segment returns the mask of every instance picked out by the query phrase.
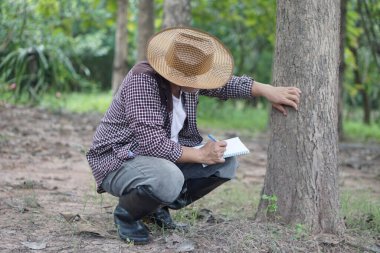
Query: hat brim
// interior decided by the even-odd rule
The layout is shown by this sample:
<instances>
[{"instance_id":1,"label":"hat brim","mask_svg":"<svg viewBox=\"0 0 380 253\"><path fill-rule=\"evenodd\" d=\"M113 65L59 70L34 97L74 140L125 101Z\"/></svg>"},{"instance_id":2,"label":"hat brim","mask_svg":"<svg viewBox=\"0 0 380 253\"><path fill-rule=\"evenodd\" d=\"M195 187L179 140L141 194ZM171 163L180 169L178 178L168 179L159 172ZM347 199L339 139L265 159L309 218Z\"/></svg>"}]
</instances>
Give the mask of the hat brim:
<instances>
[{"instance_id":1,"label":"hat brim","mask_svg":"<svg viewBox=\"0 0 380 253\"><path fill-rule=\"evenodd\" d=\"M154 35L147 44L147 59L151 66L162 76L169 81L180 86L202 89L215 89L224 86L232 76L234 64L232 55L229 50L225 47L221 41L215 37L202 31L193 28L181 27L174 27L162 31ZM214 56L212 60L211 68L207 72L197 75L193 75L189 76L169 66L166 61L165 57L173 40L179 33L188 33L196 36L205 37L211 41L214 47Z\"/></svg>"}]
</instances>

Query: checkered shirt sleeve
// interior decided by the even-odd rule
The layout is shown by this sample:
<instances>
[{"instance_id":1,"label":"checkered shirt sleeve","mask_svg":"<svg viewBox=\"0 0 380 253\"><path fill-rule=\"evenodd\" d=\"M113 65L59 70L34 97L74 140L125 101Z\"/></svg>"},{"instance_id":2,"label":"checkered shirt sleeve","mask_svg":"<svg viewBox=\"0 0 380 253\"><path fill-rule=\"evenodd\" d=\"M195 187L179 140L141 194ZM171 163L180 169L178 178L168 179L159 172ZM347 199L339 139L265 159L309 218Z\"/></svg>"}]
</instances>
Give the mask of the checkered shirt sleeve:
<instances>
[{"instance_id":1,"label":"checkered shirt sleeve","mask_svg":"<svg viewBox=\"0 0 380 253\"><path fill-rule=\"evenodd\" d=\"M210 96L212 97L216 97L220 99L225 100L232 98L253 98L252 93L252 86L254 82L254 81L251 77L245 76L237 77L239 76L232 76L225 86L222 87L217 89L204 90L200 90L200 95Z\"/></svg>"}]
</instances>

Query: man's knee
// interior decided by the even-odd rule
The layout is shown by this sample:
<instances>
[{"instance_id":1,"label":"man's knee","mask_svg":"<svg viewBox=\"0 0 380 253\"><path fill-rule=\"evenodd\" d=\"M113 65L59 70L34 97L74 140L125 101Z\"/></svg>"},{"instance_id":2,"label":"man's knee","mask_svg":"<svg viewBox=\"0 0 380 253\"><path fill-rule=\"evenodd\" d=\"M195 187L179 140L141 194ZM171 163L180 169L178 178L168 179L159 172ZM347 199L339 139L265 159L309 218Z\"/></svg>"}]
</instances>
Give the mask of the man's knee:
<instances>
[{"instance_id":1,"label":"man's knee","mask_svg":"<svg viewBox=\"0 0 380 253\"><path fill-rule=\"evenodd\" d=\"M216 175L222 178L231 179L235 178L237 167L238 169L238 162L236 157L228 157L230 158L226 158L222 168L216 173Z\"/></svg>"},{"instance_id":2,"label":"man's knee","mask_svg":"<svg viewBox=\"0 0 380 253\"><path fill-rule=\"evenodd\" d=\"M173 163L165 160L160 162L160 166L157 167L158 172L155 179L151 181L152 192L156 195L156 197L163 201L163 202L170 203L174 201L177 198L181 191L184 183L184 177L180 169Z\"/></svg>"}]
</instances>

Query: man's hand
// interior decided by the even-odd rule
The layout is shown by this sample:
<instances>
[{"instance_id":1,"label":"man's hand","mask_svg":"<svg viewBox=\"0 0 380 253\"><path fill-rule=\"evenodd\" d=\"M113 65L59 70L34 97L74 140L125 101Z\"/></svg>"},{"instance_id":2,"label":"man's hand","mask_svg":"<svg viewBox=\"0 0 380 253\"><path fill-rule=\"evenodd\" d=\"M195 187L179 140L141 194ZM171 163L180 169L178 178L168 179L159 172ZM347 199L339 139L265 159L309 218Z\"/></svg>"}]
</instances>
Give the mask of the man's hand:
<instances>
[{"instance_id":1,"label":"man's hand","mask_svg":"<svg viewBox=\"0 0 380 253\"><path fill-rule=\"evenodd\" d=\"M224 141L219 141L215 142L213 141L209 141L201 148L200 149L202 153L202 163L205 164L212 165L210 164L222 163L226 161L223 157L224 153L226 150L227 143Z\"/></svg>"},{"instance_id":2,"label":"man's hand","mask_svg":"<svg viewBox=\"0 0 380 253\"><path fill-rule=\"evenodd\" d=\"M267 84L263 84L255 81L254 85L253 83L252 94L255 96L262 96L266 98L271 102L273 107L281 112L286 116L287 115L287 111L284 106L289 106L298 111L298 107L300 99L301 90L295 87L275 87Z\"/></svg>"}]
</instances>

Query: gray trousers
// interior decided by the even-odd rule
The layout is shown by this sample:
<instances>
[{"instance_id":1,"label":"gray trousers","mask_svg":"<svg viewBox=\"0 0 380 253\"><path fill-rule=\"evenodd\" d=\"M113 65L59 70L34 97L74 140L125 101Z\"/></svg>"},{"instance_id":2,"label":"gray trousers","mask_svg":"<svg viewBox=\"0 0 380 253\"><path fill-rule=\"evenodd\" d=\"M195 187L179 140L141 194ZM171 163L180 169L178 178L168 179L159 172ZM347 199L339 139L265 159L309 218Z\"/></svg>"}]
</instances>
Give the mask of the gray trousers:
<instances>
[{"instance_id":1,"label":"gray trousers","mask_svg":"<svg viewBox=\"0 0 380 253\"><path fill-rule=\"evenodd\" d=\"M134 158L126 161L121 168L108 174L102 183L102 188L107 192L117 197L119 197L137 187L143 185L150 186L153 193L160 200L167 203L171 203L177 198L181 191L185 180L197 178L205 178L213 176L230 179L234 178L238 164L235 157L227 158L224 163L220 164L210 165L205 167L201 164L191 163L176 164L164 159L145 156L137 156Z\"/></svg>"}]
</instances>

